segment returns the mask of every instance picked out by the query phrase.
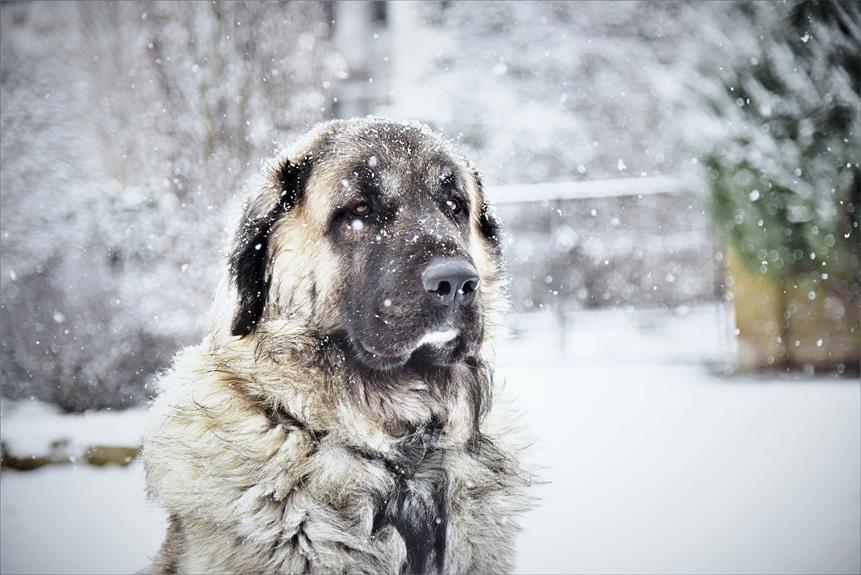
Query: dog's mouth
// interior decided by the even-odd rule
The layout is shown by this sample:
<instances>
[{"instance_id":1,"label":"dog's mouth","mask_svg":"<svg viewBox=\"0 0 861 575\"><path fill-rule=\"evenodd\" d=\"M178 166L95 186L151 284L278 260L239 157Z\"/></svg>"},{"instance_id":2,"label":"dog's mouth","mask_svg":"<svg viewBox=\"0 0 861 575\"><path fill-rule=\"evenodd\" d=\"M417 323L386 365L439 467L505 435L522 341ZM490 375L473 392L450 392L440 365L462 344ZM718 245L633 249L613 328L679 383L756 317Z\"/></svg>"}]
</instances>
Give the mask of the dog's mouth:
<instances>
[{"instance_id":1,"label":"dog's mouth","mask_svg":"<svg viewBox=\"0 0 861 575\"><path fill-rule=\"evenodd\" d=\"M382 371L388 371L405 366L414 357L419 356L424 360L428 360L432 363L445 363L446 358L450 357L453 351L459 347L462 334L461 330L447 327L433 329L427 332L416 341L408 345L390 350L386 350L367 344L359 338L350 338L351 346L358 360L367 366Z\"/></svg>"},{"instance_id":2,"label":"dog's mouth","mask_svg":"<svg viewBox=\"0 0 861 575\"><path fill-rule=\"evenodd\" d=\"M415 347L416 349L424 345L441 346L448 343L457 338L459 334L459 330L449 327L445 327L447 328L430 331L420 338Z\"/></svg>"}]
</instances>

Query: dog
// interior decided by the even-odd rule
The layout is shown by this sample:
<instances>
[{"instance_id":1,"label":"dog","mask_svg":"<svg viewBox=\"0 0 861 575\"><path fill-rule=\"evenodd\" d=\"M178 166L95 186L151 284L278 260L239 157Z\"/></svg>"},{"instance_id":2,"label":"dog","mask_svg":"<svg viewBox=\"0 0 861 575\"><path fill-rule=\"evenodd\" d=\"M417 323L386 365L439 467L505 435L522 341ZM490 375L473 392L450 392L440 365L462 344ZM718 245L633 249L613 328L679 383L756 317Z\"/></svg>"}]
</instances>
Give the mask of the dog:
<instances>
[{"instance_id":1,"label":"dog","mask_svg":"<svg viewBox=\"0 0 861 575\"><path fill-rule=\"evenodd\" d=\"M268 164L246 204L216 298L213 326L200 345L183 350L162 379L144 438L143 455L149 496L169 512L166 537L148 573L499 573L511 571L519 516L530 507L530 477L519 462L523 443L500 409L491 409L493 385L491 342L499 338L506 303L498 224L485 199L478 171L447 142L423 125L370 118L325 122Z\"/></svg>"}]
</instances>

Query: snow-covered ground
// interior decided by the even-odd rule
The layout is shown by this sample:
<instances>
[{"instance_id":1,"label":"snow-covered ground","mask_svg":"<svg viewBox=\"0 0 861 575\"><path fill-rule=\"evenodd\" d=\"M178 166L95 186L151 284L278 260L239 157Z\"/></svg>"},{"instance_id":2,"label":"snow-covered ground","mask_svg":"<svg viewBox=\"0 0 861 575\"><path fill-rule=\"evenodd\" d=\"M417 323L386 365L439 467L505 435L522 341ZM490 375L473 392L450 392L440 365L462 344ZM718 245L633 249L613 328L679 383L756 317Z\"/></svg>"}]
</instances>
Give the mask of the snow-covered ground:
<instances>
[{"instance_id":1,"label":"snow-covered ground","mask_svg":"<svg viewBox=\"0 0 861 575\"><path fill-rule=\"evenodd\" d=\"M861 384L847 379L721 375L717 367L730 350L725 317L719 309L708 307L671 313L594 312L575 315L563 343L547 317L512 318L521 338L503 346L498 357L506 392L536 441L529 459L544 482L534 488L542 502L526 519L518 550L517 571L524 573L631 572L696 573L858 573L861 564ZM141 465L136 463L126 468L50 467L31 472L1 473L0 572L131 572L144 566L159 544L165 524L163 512L145 503ZM19 408L4 411L3 438L13 446L56 434L55 415ZM122 438L119 420L128 420L128 428L140 429L140 411L80 418L75 428L106 429L105 445ZM82 442L87 434L69 431Z\"/></svg>"},{"instance_id":2,"label":"snow-covered ground","mask_svg":"<svg viewBox=\"0 0 861 575\"><path fill-rule=\"evenodd\" d=\"M602 357L575 361L544 358L537 368L515 355L505 360L509 391L536 439L533 458L544 467L539 476L548 482L535 489L542 503L528 518L518 549L517 571L524 573L858 573L861 568L861 396L858 382L826 378L716 377L708 368L694 363L648 362L610 344ZM595 338L612 340L612 335L598 333Z\"/></svg>"},{"instance_id":3,"label":"snow-covered ground","mask_svg":"<svg viewBox=\"0 0 861 575\"><path fill-rule=\"evenodd\" d=\"M16 456L29 455L43 455L48 452L51 444L59 440L64 441L66 453L80 455L87 447L97 445L136 447L140 442L147 419L147 409L143 407L121 411L92 411L79 414L65 414L56 406L40 402L4 402L0 403L0 417L3 423L0 435L10 452Z\"/></svg>"},{"instance_id":4,"label":"snow-covered ground","mask_svg":"<svg viewBox=\"0 0 861 575\"><path fill-rule=\"evenodd\" d=\"M165 513L145 502L143 472L140 462L136 462L126 468L62 467L49 467L30 472L4 472L0 478L0 541L0 573L132 573L144 568L148 558L157 551L166 526Z\"/></svg>"}]
</instances>

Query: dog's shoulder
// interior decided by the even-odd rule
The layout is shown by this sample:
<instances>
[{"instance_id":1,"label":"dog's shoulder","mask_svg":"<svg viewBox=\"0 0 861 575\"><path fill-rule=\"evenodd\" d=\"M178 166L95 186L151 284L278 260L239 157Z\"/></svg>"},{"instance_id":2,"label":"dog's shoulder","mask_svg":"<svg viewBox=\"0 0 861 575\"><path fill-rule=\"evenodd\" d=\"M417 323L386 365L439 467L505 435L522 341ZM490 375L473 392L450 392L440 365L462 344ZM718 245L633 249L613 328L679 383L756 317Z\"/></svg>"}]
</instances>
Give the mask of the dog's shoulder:
<instances>
[{"instance_id":1,"label":"dog's shoulder","mask_svg":"<svg viewBox=\"0 0 861 575\"><path fill-rule=\"evenodd\" d=\"M150 495L173 512L182 513L192 506L196 515L212 513L207 519L218 522L238 510L234 507L252 483L262 483L274 493L290 490L289 479L298 480L298 473L291 475L289 471L300 466L314 448L312 435L273 417L254 398L244 393L237 374L216 359L205 343L181 351L172 370L161 378L161 391L151 409L150 420L144 438L143 452Z\"/></svg>"},{"instance_id":2,"label":"dog's shoulder","mask_svg":"<svg viewBox=\"0 0 861 575\"><path fill-rule=\"evenodd\" d=\"M217 354L207 344L183 350L171 371L162 377L160 394L154 402L144 440L143 454L150 496L170 512L172 531L152 569L157 572L164 565L178 565L177 570L191 572L253 570L276 572L302 572L313 555L325 570L371 572L392 571L402 560L403 548L390 533L370 540L375 503L392 488L393 480L383 465L342 444L335 435L312 430L292 413L249 392L250 384L242 370L232 369L222 348ZM347 548L352 553L336 553Z\"/></svg>"}]
</instances>

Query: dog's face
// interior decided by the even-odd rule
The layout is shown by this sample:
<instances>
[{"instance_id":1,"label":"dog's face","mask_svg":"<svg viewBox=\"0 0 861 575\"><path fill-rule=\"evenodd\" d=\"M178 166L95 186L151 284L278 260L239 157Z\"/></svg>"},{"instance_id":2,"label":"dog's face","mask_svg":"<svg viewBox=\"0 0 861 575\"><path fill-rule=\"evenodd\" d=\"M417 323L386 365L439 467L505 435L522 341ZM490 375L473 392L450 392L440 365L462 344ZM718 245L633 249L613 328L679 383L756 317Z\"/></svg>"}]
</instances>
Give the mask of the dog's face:
<instances>
[{"instance_id":1,"label":"dog's face","mask_svg":"<svg viewBox=\"0 0 861 575\"><path fill-rule=\"evenodd\" d=\"M264 323L298 315L345 348L346 356L372 369L393 370L410 363L418 365L452 365L477 352L482 341L488 301L497 297L499 269L497 227L487 210L477 174L443 142L424 128L371 119L326 124L291 161L281 161L273 169L274 180L247 211L231 260L233 277L241 300L232 327L233 335L246 336Z\"/></svg>"}]
</instances>

